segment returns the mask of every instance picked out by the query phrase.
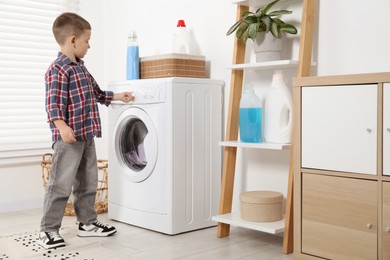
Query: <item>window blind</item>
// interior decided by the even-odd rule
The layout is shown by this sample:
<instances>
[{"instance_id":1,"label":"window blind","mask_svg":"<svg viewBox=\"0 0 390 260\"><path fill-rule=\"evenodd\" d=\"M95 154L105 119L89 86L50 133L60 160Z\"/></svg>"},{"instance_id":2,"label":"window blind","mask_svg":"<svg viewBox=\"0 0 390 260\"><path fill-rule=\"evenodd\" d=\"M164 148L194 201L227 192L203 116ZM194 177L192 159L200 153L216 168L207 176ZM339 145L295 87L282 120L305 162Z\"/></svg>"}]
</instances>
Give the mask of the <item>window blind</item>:
<instances>
[{"instance_id":1,"label":"window blind","mask_svg":"<svg viewBox=\"0 0 390 260\"><path fill-rule=\"evenodd\" d=\"M45 108L45 92L44 75L51 62L56 58L59 48L52 34L52 25L55 19L60 13L68 11L78 12L79 0L0 0L0 164L40 160L43 153L51 151L51 133L48 126Z\"/></svg>"}]
</instances>

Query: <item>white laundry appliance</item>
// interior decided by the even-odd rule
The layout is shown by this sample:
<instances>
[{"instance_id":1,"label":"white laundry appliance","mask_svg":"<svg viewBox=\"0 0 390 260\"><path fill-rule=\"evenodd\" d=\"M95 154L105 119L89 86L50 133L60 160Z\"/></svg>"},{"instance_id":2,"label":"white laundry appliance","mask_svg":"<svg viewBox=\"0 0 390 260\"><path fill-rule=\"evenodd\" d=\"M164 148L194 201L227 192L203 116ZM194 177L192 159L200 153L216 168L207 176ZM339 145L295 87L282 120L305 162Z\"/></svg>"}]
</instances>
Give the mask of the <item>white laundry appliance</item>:
<instances>
[{"instance_id":1,"label":"white laundry appliance","mask_svg":"<svg viewBox=\"0 0 390 260\"><path fill-rule=\"evenodd\" d=\"M168 234L175 234L216 225L210 218L218 213L221 182L221 149L218 144L222 137L223 99L223 82L218 80L183 78L158 78L117 82L109 85L109 89L115 92L132 91L136 95L133 103L113 102L108 111L108 140L109 184L108 201L108 216L112 219L148 229Z\"/></svg>"}]
</instances>

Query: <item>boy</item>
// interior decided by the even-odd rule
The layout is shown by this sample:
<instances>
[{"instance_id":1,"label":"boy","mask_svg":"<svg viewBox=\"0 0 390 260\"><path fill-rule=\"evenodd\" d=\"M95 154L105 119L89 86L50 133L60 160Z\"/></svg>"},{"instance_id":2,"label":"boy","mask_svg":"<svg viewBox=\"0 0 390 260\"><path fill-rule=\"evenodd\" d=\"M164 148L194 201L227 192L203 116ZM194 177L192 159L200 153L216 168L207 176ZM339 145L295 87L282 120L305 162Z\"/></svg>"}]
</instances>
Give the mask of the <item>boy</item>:
<instances>
[{"instance_id":1,"label":"boy","mask_svg":"<svg viewBox=\"0 0 390 260\"><path fill-rule=\"evenodd\" d=\"M63 13L53 23L53 34L61 49L56 60L50 66L45 74L46 96L46 109L52 135L54 153L52 161L52 167L49 181L46 187L44 202L43 216L41 222L41 231L39 235L39 245L47 249L65 246L65 242L59 232L65 208L73 186L74 204L75 212L79 223L77 234L82 237L97 236L108 236L116 233L116 228L100 223L97 219L97 215L94 208L98 178L97 173L97 161L94 141L94 137L101 137L101 126L97 102L108 106L112 100L120 100L126 103L135 99L131 92L126 92L115 94L109 91L102 91L81 60L90 48L89 41L91 34L91 26L85 19L74 13Z\"/></svg>"}]
</instances>

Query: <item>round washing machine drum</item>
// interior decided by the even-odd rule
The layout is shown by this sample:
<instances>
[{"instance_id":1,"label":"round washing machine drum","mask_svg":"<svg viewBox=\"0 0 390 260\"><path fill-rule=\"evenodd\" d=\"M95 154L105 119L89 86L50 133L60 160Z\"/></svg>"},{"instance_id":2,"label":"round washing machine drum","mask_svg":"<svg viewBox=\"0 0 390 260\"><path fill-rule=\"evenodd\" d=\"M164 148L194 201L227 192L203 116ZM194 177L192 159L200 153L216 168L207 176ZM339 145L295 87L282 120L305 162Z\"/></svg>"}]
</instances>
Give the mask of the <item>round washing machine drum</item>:
<instances>
[{"instance_id":1,"label":"round washing machine drum","mask_svg":"<svg viewBox=\"0 0 390 260\"><path fill-rule=\"evenodd\" d=\"M152 121L147 113L143 109L133 107L124 111L118 119L117 124L114 131L115 135L114 139L115 145L116 157L126 178L133 182L140 182L145 180L150 176L154 169L157 159L157 151L158 147L156 130Z\"/></svg>"}]
</instances>

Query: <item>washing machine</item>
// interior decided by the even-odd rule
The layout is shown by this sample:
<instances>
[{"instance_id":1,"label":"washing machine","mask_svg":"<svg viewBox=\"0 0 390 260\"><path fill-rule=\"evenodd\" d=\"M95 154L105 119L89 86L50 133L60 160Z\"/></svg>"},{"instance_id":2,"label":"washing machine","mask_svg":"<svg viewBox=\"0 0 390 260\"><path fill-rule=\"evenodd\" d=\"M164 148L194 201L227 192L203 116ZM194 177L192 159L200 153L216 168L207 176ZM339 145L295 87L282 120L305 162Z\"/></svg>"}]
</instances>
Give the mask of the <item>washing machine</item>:
<instances>
[{"instance_id":1,"label":"washing machine","mask_svg":"<svg viewBox=\"0 0 390 260\"><path fill-rule=\"evenodd\" d=\"M109 89L115 92L132 91L135 95L135 101L128 103L113 101L108 110L108 159L109 165L108 190L108 215L111 219L171 235L216 225L210 218L218 213L221 182L221 148L217 143L222 140L223 110L223 82L218 80L185 78L158 78L109 83Z\"/></svg>"}]
</instances>

